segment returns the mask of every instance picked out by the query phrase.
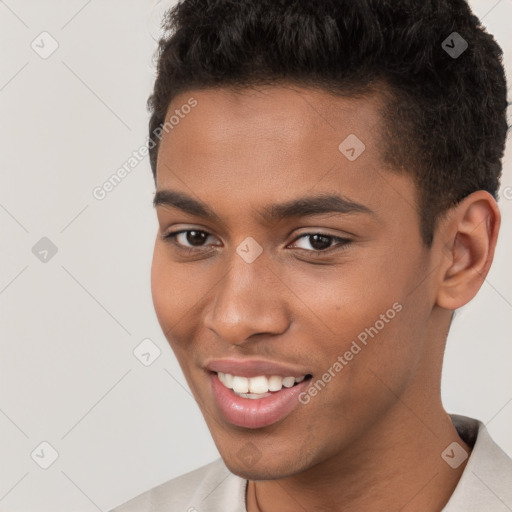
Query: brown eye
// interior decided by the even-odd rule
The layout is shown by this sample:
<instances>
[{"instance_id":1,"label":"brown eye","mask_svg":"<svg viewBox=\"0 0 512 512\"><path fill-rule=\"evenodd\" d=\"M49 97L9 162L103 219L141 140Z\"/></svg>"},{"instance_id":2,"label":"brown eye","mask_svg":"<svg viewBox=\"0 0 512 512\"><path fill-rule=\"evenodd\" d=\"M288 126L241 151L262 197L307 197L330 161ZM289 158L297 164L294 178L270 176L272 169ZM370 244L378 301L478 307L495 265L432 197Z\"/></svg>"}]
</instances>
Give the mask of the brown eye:
<instances>
[{"instance_id":1,"label":"brown eye","mask_svg":"<svg viewBox=\"0 0 512 512\"><path fill-rule=\"evenodd\" d=\"M193 251L195 247L196 248L200 249L204 246L204 242L209 238L210 234L204 231L198 230L181 230L165 234L163 237L164 240L169 240L180 249L189 250Z\"/></svg>"},{"instance_id":2,"label":"brown eye","mask_svg":"<svg viewBox=\"0 0 512 512\"><path fill-rule=\"evenodd\" d=\"M208 235L204 232L200 231L191 230L183 233L181 234L185 234L185 239L187 243L189 243L194 246L201 245L206 240Z\"/></svg>"},{"instance_id":3,"label":"brown eye","mask_svg":"<svg viewBox=\"0 0 512 512\"><path fill-rule=\"evenodd\" d=\"M322 233L306 233L298 237L294 242L294 245L297 240L307 239L307 245L312 248L302 247L298 247L299 249L314 253L329 252L333 249L336 250L337 247L342 248L350 243L351 239L344 238ZM334 242L338 242L333 247L332 243Z\"/></svg>"}]
</instances>

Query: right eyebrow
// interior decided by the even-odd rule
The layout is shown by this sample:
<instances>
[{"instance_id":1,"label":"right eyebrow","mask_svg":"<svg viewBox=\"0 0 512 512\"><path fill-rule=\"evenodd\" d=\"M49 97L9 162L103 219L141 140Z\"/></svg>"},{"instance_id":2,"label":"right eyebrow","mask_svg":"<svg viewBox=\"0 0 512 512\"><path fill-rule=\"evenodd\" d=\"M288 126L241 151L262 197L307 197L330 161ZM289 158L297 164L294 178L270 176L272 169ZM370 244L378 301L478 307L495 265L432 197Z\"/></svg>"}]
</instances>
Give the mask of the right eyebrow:
<instances>
[{"instance_id":1,"label":"right eyebrow","mask_svg":"<svg viewBox=\"0 0 512 512\"><path fill-rule=\"evenodd\" d=\"M264 220L269 223L289 218L319 215L330 213L350 214L359 213L375 215L374 211L362 204L334 194L318 194L320 195L302 197L282 203L267 205L261 214ZM219 215L206 204L181 192L165 189L156 192L153 202L155 207L161 205L179 209L189 214L211 220L222 222Z\"/></svg>"}]
</instances>

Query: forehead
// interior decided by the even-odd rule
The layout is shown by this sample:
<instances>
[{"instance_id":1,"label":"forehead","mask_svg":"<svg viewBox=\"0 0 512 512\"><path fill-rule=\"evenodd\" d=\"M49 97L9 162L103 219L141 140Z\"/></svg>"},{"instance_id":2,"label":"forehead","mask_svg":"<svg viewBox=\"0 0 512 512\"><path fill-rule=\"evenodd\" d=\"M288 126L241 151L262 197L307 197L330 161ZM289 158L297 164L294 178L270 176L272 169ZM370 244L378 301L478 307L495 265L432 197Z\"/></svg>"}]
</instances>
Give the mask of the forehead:
<instances>
[{"instance_id":1,"label":"forehead","mask_svg":"<svg viewBox=\"0 0 512 512\"><path fill-rule=\"evenodd\" d=\"M266 204L272 202L280 202L313 192L333 192L361 203L377 195L385 200L387 194L382 189L382 174L386 171L382 161L380 131L382 99L376 94L360 97L336 96L324 91L293 86L264 86L254 90L211 89L190 91L177 96L169 107L166 119L175 113L181 114L179 122L163 135L159 150L157 168L157 189L176 189L200 197L203 202L227 204L237 202ZM197 104L191 109L181 109L192 98ZM410 194L410 189L398 195ZM391 186L390 194L396 196Z\"/></svg>"},{"instance_id":2,"label":"forehead","mask_svg":"<svg viewBox=\"0 0 512 512\"><path fill-rule=\"evenodd\" d=\"M245 138L245 144L264 143L270 139L283 147L300 145L304 140L314 141L330 136L335 140L345 134L357 132L368 139L370 131L382 117L379 111L383 103L382 97L376 93L359 97L334 95L323 90L306 88L290 85L279 85L235 90L226 88L199 90L180 94L172 101L168 109L167 119L175 111L180 109L192 96L197 102L197 106L186 116L187 122L174 127L170 133L178 138L181 133L191 141L195 131L197 138L212 145L239 138Z\"/></svg>"}]
</instances>

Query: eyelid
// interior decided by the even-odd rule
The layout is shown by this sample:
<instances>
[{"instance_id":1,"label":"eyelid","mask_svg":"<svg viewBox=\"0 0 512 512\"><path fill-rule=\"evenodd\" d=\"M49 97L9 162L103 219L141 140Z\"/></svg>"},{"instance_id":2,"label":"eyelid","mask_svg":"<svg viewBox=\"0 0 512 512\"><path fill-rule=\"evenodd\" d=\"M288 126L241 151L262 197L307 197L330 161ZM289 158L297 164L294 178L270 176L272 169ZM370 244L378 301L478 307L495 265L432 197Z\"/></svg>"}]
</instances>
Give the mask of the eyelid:
<instances>
[{"instance_id":1,"label":"eyelid","mask_svg":"<svg viewBox=\"0 0 512 512\"><path fill-rule=\"evenodd\" d=\"M352 242L352 239L324 232L320 230L318 231L314 230L299 234L288 246L292 245L296 242L302 238L310 237L315 235L319 235L328 238L330 238L335 244L326 249L322 250L314 250L304 249L299 247L297 249L316 255L325 255L335 251L341 250L350 243Z\"/></svg>"},{"instance_id":2,"label":"eyelid","mask_svg":"<svg viewBox=\"0 0 512 512\"><path fill-rule=\"evenodd\" d=\"M178 230L172 231L167 231L161 234L162 241L170 242L179 249L190 252L204 252L204 248L209 246L197 247L189 247L176 243L176 237L181 234L193 231L204 233L209 237L214 237L211 233L203 229L191 228L186 228Z\"/></svg>"},{"instance_id":3,"label":"eyelid","mask_svg":"<svg viewBox=\"0 0 512 512\"><path fill-rule=\"evenodd\" d=\"M329 254L334 251L340 250L352 242L352 239L324 232L320 228L316 232L314 229L297 235L291 243L286 246L288 247L302 238L305 238L317 235L323 236L331 239L335 244L325 250L306 249L298 247L297 249L315 255L320 255ZM209 246L189 247L176 243L176 238L178 235L192 231L203 233L207 235L207 237L214 236L209 232L203 229L189 228L185 228L180 230L165 232L161 235L164 241L169 241L175 245L180 250L187 252L205 252Z\"/></svg>"}]
</instances>

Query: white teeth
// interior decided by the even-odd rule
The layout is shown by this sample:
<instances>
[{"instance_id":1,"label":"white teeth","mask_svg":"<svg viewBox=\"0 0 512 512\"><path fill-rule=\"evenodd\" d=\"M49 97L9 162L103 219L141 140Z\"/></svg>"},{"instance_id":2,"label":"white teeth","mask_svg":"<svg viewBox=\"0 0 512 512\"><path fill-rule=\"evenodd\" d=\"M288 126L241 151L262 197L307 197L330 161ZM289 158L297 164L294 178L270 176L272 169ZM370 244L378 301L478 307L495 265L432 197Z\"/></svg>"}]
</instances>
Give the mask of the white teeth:
<instances>
[{"instance_id":1,"label":"white teeth","mask_svg":"<svg viewBox=\"0 0 512 512\"><path fill-rule=\"evenodd\" d=\"M263 398L269 396L271 396L271 393L268 392L263 394L243 393L239 394L237 393L240 397L252 399L258 399Z\"/></svg>"},{"instance_id":2,"label":"white teeth","mask_svg":"<svg viewBox=\"0 0 512 512\"><path fill-rule=\"evenodd\" d=\"M249 379L248 379L244 377L237 376L233 376L232 387L233 391L237 393L248 393L249 389Z\"/></svg>"},{"instance_id":3,"label":"white teeth","mask_svg":"<svg viewBox=\"0 0 512 512\"><path fill-rule=\"evenodd\" d=\"M295 383L295 378L293 377L285 377L283 380L283 386L287 387L288 388L292 387Z\"/></svg>"},{"instance_id":4,"label":"white teeth","mask_svg":"<svg viewBox=\"0 0 512 512\"><path fill-rule=\"evenodd\" d=\"M268 379L264 376L254 377L249 379L249 389L250 393L256 393L260 394L268 392Z\"/></svg>"},{"instance_id":5,"label":"white teeth","mask_svg":"<svg viewBox=\"0 0 512 512\"><path fill-rule=\"evenodd\" d=\"M222 384L226 387L233 390L237 394L246 398L262 398L271 394L268 392L276 392L281 390L283 386L290 389L296 383L302 382L305 378L305 376L295 378L294 376L283 377L275 375L268 378L264 376L259 376L248 378L234 375L226 373L218 372L218 377Z\"/></svg>"},{"instance_id":6,"label":"white teeth","mask_svg":"<svg viewBox=\"0 0 512 512\"><path fill-rule=\"evenodd\" d=\"M268 390L271 391L280 391L282 388L283 379L279 376L271 376L268 380Z\"/></svg>"},{"instance_id":7,"label":"white teeth","mask_svg":"<svg viewBox=\"0 0 512 512\"><path fill-rule=\"evenodd\" d=\"M225 378L224 383L228 388L232 388L233 384L233 375L229 374L225 374Z\"/></svg>"}]
</instances>

